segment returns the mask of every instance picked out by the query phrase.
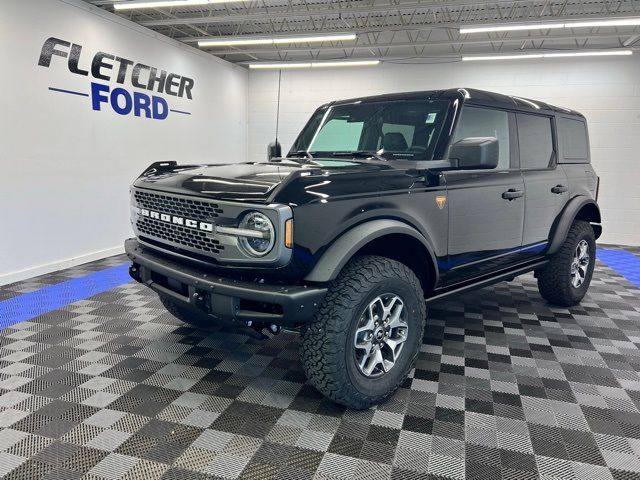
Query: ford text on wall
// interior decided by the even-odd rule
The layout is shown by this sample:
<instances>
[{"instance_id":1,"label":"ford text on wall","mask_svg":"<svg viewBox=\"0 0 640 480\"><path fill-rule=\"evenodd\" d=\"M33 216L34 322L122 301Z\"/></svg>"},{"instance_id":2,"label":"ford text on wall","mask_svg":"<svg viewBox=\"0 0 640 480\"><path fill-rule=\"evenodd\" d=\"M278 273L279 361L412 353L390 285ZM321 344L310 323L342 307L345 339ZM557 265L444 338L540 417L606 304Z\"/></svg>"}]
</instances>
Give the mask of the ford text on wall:
<instances>
[{"instance_id":1,"label":"ford text on wall","mask_svg":"<svg viewBox=\"0 0 640 480\"><path fill-rule=\"evenodd\" d=\"M89 92L70 90L54 86L49 87L50 91L86 97L90 97L92 110L99 111L105 106L110 106L118 115L129 115L160 120L166 119L170 112L189 115L189 112L171 108L164 95L193 100L194 79L188 77L130 60L126 58L101 51L96 52L87 63L87 68L82 68L81 63L83 49L82 45L51 37L43 43L38 65L49 68L54 56L65 58L69 73L93 78L98 81L90 81ZM127 86L111 88L108 84L99 81L113 82ZM161 94L155 95L131 90L131 87Z\"/></svg>"}]
</instances>

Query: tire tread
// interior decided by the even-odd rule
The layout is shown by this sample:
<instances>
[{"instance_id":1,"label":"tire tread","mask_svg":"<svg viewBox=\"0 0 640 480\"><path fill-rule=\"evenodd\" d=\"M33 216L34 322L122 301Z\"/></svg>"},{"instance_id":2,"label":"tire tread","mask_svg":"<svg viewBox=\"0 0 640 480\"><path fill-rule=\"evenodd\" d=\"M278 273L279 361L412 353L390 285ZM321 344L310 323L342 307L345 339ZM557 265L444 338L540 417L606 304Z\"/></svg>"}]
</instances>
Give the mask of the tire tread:
<instances>
[{"instance_id":1,"label":"tire tread","mask_svg":"<svg viewBox=\"0 0 640 480\"><path fill-rule=\"evenodd\" d=\"M576 220L572 225L563 244L557 252L551 256L549 263L537 272L537 277L538 288L541 296L551 304L563 307L567 307L575 305L580 302L585 293L576 296L575 292L571 291L572 287L570 281L570 265L573 258L575 246L581 238L592 239L590 243L595 246L595 239L592 227L588 222L581 220ZM590 249L591 261L595 263L595 249ZM591 282L589 277L586 282Z\"/></svg>"},{"instance_id":2,"label":"tire tread","mask_svg":"<svg viewBox=\"0 0 640 480\"><path fill-rule=\"evenodd\" d=\"M303 368L311 384L323 394L338 403L352 408L363 409L383 401L394 393L408 375L416 359L419 348L407 364L397 383L383 395L373 396L364 395L351 384L344 363L344 337L349 329L354 310L362 300L363 292L367 292L374 283L372 279L399 278L410 285L419 294L421 301L418 301L422 332L427 318L423 292L419 281L412 270L400 262L384 257L369 255L354 258L331 284L328 292L319 308L313 321L302 329L300 355Z\"/></svg>"}]
</instances>

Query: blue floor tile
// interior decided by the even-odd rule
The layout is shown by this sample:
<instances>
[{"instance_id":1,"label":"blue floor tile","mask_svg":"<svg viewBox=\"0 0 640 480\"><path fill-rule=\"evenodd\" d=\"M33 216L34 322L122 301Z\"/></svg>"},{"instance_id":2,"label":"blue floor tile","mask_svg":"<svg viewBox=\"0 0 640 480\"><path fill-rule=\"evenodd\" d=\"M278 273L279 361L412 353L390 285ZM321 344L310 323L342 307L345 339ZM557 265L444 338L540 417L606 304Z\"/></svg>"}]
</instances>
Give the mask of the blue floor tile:
<instances>
[{"instance_id":1,"label":"blue floor tile","mask_svg":"<svg viewBox=\"0 0 640 480\"><path fill-rule=\"evenodd\" d=\"M627 250L599 248L597 252L597 258L602 262L622 276L626 278L630 282L640 289L640 258Z\"/></svg>"},{"instance_id":2,"label":"blue floor tile","mask_svg":"<svg viewBox=\"0 0 640 480\"><path fill-rule=\"evenodd\" d=\"M38 316L58 309L72 303L112 289L116 287L132 281L128 273L128 262L123 264L108 268L80 277L42 288L32 292L19 295L0 302L0 329L19 322L28 320Z\"/></svg>"}]
</instances>

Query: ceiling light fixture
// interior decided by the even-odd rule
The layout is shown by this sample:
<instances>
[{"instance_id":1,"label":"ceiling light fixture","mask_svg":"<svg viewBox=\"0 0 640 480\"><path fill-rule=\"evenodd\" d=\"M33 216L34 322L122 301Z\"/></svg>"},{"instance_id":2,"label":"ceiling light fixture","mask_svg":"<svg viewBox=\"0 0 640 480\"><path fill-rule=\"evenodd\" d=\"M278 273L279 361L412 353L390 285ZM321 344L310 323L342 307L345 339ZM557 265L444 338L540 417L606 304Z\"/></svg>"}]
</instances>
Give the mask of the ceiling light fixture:
<instances>
[{"instance_id":1,"label":"ceiling light fixture","mask_svg":"<svg viewBox=\"0 0 640 480\"><path fill-rule=\"evenodd\" d=\"M479 33L488 32L494 32L515 31L528 30L549 29L564 28L564 24L530 24L526 25L515 25L493 26L474 27L466 28L459 28L459 34Z\"/></svg>"},{"instance_id":2,"label":"ceiling light fixture","mask_svg":"<svg viewBox=\"0 0 640 480\"><path fill-rule=\"evenodd\" d=\"M566 28L581 28L596 27L619 26L640 26L640 18L622 18L624 19L600 20L588 20L580 22L554 23L537 23L514 25L502 25L484 26L464 28L459 29L460 34L480 33L491 32L519 31L528 30L540 30Z\"/></svg>"},{"instance_id":3,"label":"ceiling light fixture","mask_svg":"<svg viewBox=\"0 0 640 480\"><path fill-rule=\"evenodd\" d=\"M614 50L610 51L604 51L582 52L574 52L552 53L543 54L544 59L545 58L574 57L599 56L624 56L633 54L633 50Z\"/></svg>"},{"instance_id":4,"label":"ceiling light fixture","mask_svg":"<svg viewBox=\"0 0 640 480\"><path fill-rule=\"evenodd\" d=\"M179 7L187 7L211 4L237 2L246 0L158 0L156 1L146 1L142 2L136 1L115 3L113 6L115 10L126 10L139 9L156 8Z\"/></svg>"},{"instance_id":5,"label":"ceiling light fixture","mask_svg":"<svg viewBox=\"0 0 640 480\"><path fill-rule=\"evenodd\" d=\"M350 61L316 62L312 62L312 68L335 67L361 66L375 66L381 63L379 60L367 60L363 61Z\"/></svg>"},{"instance_id":6,"label":"ceiling light fixture","mask_svg":"<svg viewBox=\"0 0 640 480\"><path fill-rule=\"evenodd\" d=\"M482 56L463 56L461 61L474 61L497 60L507 60L530 59L550 58L573 57L606 56L618 56L631 55L633 54L632 50L610 50L608 51L571 52L550 53L532 54L506 55Z\"/></svg>"},{"instance_id":7,"label":"ceiling light fixture","mask_svg":"<svg viewBox=\"0 0 640 480\"><path fill-rule=\"evenodd\" d=\"M307 68L311 68L311 62L285 62L281 63L251 63L248 65L250 69L288 69Z\"/></svg>"},{"instance_id":8,"label":"ceiling light fixture","mask_svg":"<svg viewBox=\"0 0 640 480\"><path fill-rule=\"evenodd\" d=\"M198 41L198 45L201 47L239 46L248 45L276 45L281 44L304 43L324 42L333 41L351 41L357 38L356 33L344 33L340 34L334 34L310 36L291 36L269 37L258 37L248 38L236 37L205 40Z\"/></svg>"},{"instance_id":9,"label":"ceiling light fixture","mask_svg":"<svg viewBox=\"0 0 640 480\"><path fill-rule=\"evenodd\" d=\"M249 69L291 69L314 68L344 67L359 66L374 66L379 64L381 60L356 60L354 61L332 61L310 62L288 62L266 63L249 63Z\"/></svg>"},{"instance_id":10,"label":"ceiling light fixture","mask_svg":"<svg viewBox=\"0 0 640 480\"><path fill-rule=\"evenodd\" d=\"M640 25L640 18L629 18L625 19L619 19L596 21L586 21L570 23L564 23L565 28L573 28L596 27L619 26L636 26Z\"/></svg>"}]
</instances>

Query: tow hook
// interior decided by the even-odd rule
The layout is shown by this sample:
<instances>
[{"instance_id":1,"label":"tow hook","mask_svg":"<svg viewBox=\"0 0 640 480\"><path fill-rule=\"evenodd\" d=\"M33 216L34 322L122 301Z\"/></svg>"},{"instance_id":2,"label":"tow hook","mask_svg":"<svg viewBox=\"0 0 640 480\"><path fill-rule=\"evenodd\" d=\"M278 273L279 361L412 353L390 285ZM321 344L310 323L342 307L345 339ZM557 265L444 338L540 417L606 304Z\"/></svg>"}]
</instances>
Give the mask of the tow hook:
<instances>
[{"instance_id":1,"label":"tow hook","mask_svg":"<svg viewBox=\"0 0 640 480\"><path fill-rule=\"evenodd\" d=\"M281 331L281 327L277 325L273 324L268 324L260 322L246 321L245 326L254 331L258 336L253 338L268 339L269 337L263 333L263 330L267 329L266 330L273 335L278 335Z\"/></svg>"},{"instance_id":2,"label":"tow hook","mask_svg":"<svg viewBox=\"0 0 640 480\"><path fill-rule=\"evenodd\" d=\"M277 325L273 324L272 323L269 327L270 332L275 335L279 334L281 330L281 327Z\"/></svg>"},{"instance_id":3,"label":"tow hook","mask_svg":"<svg viewBox=\"0 0 640 480\"><path fill-rule=\"evenodd\" d=\"M206 311L206 302L207 294L206 294L201 291L196 291L192 296L194 306L195 306L204 311Z\"/></svg>"},{"instance_id":4,"label":"tow hook","mask_svg":"<svg viewBox=\"0 0 640 480\"><path fill-rule=\"evenodd\" d=\"M129 274L134 280L139 281L140 281L140 272L138 267L135 263L129 266Z\"/></svg>"}]
</instances>

